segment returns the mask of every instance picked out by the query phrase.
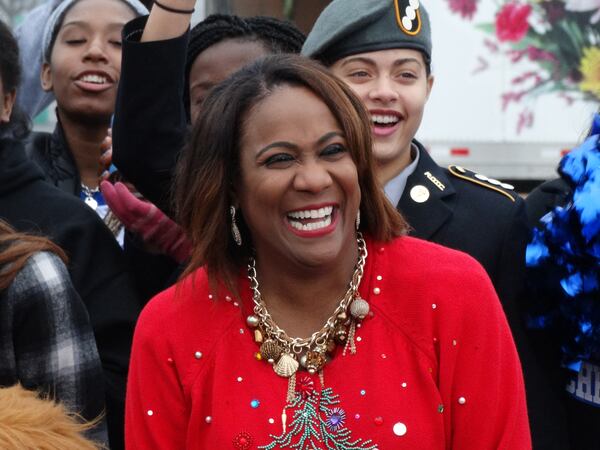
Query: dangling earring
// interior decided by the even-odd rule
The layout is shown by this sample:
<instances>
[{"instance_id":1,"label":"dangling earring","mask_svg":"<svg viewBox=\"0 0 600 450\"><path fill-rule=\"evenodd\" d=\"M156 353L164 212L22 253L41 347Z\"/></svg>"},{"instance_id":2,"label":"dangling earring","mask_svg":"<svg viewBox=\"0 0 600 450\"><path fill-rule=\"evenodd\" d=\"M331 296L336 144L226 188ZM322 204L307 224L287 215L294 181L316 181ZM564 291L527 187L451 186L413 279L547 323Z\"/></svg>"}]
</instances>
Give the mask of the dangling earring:
<instances>
[{"instance_id":1,"label":"dangling earring","mask_svg":"<svg viewBox=\"0 0 600 450\"><path fill-rule=\"evenodd\" d=\"M357 213L356 222L356 230L358 231L360 227L361 219L361 217L360 208Z\"/></svg>"},{"instance_id":2,"label":"dangling earring","mask_svg":"<svg viewBox=\"0 0 600 450\"><path fill-rule=\"evenodd\" d=\"M242 246L242 240L240 232L236 222L236 209L234 206L230 206L231 222L232 220L231 229L232 234L235 242L238 246Z\"/></svg>"}]
</instances>

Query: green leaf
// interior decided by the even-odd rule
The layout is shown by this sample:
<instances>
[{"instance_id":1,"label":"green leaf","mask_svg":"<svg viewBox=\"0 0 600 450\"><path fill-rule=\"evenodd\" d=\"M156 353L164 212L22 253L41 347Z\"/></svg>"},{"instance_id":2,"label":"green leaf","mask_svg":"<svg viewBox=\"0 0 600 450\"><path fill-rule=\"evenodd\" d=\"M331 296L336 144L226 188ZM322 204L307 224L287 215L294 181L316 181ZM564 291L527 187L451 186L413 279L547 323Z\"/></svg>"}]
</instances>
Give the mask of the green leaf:
<instances>
[{"instance_id":1,"label":"green leaf","mask_svg":"<svg viewBox=\"0 0 600 450\"><path fill-rule=\"evenodd\" d=\"M486 33L493 34L497 33L496 32L496 27L495 23L483 23L475 25L475 28L480 30Z\"/></svg>"}]
</instances>

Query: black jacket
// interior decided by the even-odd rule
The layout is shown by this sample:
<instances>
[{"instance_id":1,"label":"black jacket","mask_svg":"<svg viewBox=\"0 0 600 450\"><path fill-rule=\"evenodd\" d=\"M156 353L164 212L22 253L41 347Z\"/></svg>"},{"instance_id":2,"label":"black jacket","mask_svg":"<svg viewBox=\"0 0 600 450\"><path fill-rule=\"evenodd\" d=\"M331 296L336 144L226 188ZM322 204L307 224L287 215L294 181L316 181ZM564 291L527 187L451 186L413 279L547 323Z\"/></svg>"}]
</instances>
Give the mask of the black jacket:
<instances>
[{"instance_id":1,"label":"black jacket","mask_svg":"<svg viewBox=\"0 0 600 450\"><path fill-rule=\"evenodd\" d=\"M2 139L0 143L0 217L19 231L45 235L66 251L69 259L69 271L74 285L87 308L104 370L107 401L107 416L109 424L109 437L114 441L116 436L122 435L126 378L134 326L140 309L138 298L122 256L122 252L111 233L95 213L76 197L64 193L45 182L42 172L27 157L21 144L11 140Z\"/></svg>"},{"instance_id":2,"label":"black jacket","mask_svg":"<svg viewBox=\"0 0 600 450\"><path fill-rule=\"evenodd\" d=\"M42 171L47 181L61 190L61 191L79 196L81 191L81 184L79 172L73 156L67 145L61 125L58 122L53 132L54 133L32 132L25 142L25 150L28 157L38 165Z\"/></svg>"},{"instance_id":3,"label":"black jacket","mask_svg":"<svg viewBox=\"0 0 600 450\"><path fill-rule=\"evenodd\" d=\"M539 225L539 220L546 214L558 206L564 206L569 196L572 192L572 187L562 178L558 178L553 180L547 181L536 187L528 196L526 200L526 205L527 215L530 227L533 228Z\"/></svg>"},{"instance_id":4,"label":"black jacket","mask_svg":"<svg viewBox=\"0 0 600 450\"><path fill-rule=\"evenodd\" d=\"M398 207L413 229L411 235L468 253L481 263L490 277L501 301L514 337L523 368L534 449L562 450L566 447L565 420L558 397L548 381L535 353L525 329L521 304L525 286L525 249L528 238L524 201L514 192L477 178L475 173L456 166L451 166L447 169L440 168L423 147L415 141L420 151L420 158L415 171L409 177ZM423 186L430 193L427 201L420 203L412 199L411 192L417 186Z\"/></svg>"},{"instance_id":5,"label":"black jacket","mask_svg":"<svg viewBox=\"0 0 600 450\"><path fill-rule=\"evenodd\" d=\"M29 135L25 142L25 150L27 155L42 171L47 182L55 186L65 193L79 197L81 192L81 184L79 172L74 158L66 140L59 121L52 133L34 132ZM143 243L134 235L126 231L124 241L124 253L122 257L126 262L138 293L138 297L143 307L153 296L170 285L175 279L172 274L177 268L177 264L168 257L158 254L152 254L143 249Z\"/></svg>"}]
</instances>

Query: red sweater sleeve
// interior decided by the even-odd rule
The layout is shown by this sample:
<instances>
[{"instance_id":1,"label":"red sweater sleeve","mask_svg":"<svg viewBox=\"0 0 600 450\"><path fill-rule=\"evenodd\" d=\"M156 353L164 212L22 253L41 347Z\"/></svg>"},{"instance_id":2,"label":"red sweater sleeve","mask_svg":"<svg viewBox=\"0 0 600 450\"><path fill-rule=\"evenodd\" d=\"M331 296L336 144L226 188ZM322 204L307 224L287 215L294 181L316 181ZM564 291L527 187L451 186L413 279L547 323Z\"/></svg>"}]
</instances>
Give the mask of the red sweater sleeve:
<instances>
[{"instance_id":1,"label":"red sweater sleeve","mask_svg":"<svg viewBox=\"0 0 600 450\"><path fill-rule=\"evenodd\" d=\"M126 410L126 449L131 450L166 450L170 449L177 450L186 448L185 441L187 422L186 403L178 372L185 369L176 367L174 361L168 338L161 328L166 308L166 302L175 301L169 293L173 291L166 291L154 299L143 311L135 331L127 389Z\"/></svg>"},{"instance_id":2,"label":"red sweater sleeve","mask_svg":"<svg viewBox=\"0 0 600 450\"><path fill-rule=\"evenodd\" d=\"M481 267L471 261L461 269L468 277L458 275L449 283L454 292L455 301L442 304L448 311L439 310L437 315L439 335L439 387L445 406L447 440L452 450L522 450L531 449L531 444L522 372L516 349L504 313L489 279ZM451 321L443 320L447 313L455 319Z\"/></svg>"}]
</instances>

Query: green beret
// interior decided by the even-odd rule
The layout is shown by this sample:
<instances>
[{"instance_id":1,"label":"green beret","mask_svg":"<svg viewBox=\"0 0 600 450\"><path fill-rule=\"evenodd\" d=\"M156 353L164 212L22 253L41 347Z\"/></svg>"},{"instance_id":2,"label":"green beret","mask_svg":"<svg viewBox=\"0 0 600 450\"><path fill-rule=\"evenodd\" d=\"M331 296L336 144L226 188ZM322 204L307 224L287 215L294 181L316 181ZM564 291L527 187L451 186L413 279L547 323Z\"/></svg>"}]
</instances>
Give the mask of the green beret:
<instances>
[{"instance_id":1,"label":"green beret","mask_svg":"<svg viewBox=\"0 0 600 450\"><path fill-rule=\"evenodd\" d=\"M322 12L308 36L302 50L302 54L319 60L328 65L344 57L355 54L390 49L405 48L419 50L430 60L432 51L431 30L428 14L419 0L334 0Z\"/></svg>"}]
</instances>

